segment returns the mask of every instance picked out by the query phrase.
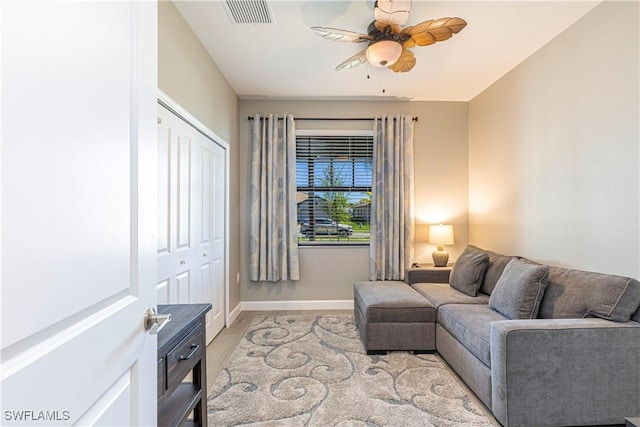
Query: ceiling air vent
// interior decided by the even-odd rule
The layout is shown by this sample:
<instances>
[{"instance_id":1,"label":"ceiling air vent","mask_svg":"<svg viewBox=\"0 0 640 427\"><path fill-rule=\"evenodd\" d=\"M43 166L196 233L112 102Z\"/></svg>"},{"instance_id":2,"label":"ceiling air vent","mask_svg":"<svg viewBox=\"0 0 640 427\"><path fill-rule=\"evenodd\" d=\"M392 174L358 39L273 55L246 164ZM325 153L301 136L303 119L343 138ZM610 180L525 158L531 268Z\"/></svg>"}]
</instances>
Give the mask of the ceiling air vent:
<instances>
[{"instance_id":1,"label":"ceiling air vent","mask_svg":"<svg viewBox=\"0 0 640 427\"><path fill-rule=\"evenodd\" d=\"M271 7L270 2L266 0L225 0L223 3L231 20L235 24L275 24Z\"/></svg>"}]
</instances>

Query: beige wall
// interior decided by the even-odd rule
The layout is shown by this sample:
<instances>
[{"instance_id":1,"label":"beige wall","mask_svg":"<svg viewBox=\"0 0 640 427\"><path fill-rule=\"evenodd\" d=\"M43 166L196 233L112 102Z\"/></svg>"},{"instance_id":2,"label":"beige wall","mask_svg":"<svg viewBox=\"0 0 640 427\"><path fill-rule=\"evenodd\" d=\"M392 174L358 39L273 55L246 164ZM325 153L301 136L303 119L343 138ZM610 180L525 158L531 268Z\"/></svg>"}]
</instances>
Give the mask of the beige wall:
<instances>
[{"instance_id":1,"label":"beige wall","mask_svg":"<svg viewBox=\"0 0 640 427\"><path fill-rule=\"evenodd\" d=\"M230 145L230 206L229 291L230 310L234 309L240 302L240 289L236 282L236 273L240 271L239 221L237 215L239 200L238 166L239 156L238 121L238 98L220 71L170 1L160 1L158 5L158 78L159 88Z\"/></svg>"},{"instance_id":2,"label":"beige wall","mask_svg":"<svg viewBox=\"0 0 640 427\"><path fill-rule=\"evenodd\" d=\"M454 261L468 242L501 252L519 254L544 262L640 277L640 171L638 84L638 3L604 3L469 103L389 101L303 101L239 100L218 69L171 3L159 2L159 87L231 145L231 192L230 303L232 309L241 301L351 300L353 282L368 278L368 248L301 248L301 281L274 285L248 282L247 247L249 156L249 115L256 113L291 113L299 117L370 117L381 114L406 113L420 117L415 129L416 208L418 241L426 239L426 223L454 223L456 244L448 249ZM298 128L363 128L368 122L298 122ZM433 246L417 242L415 261L428 263ZM235 285L235 272L241 272L241 286Z\"/></svg>"},{"instance_id":3,"label":"beige wall","mask_svg":"<svg viewBox=\"0 0 640 427\"><path fill-rule=\"evenodd\" d=\"M368 279L368 247L331 248L305 247L300 249L301 281L278 284L253 283L247 280L248 266L247 230L248 190L250 158L250 125L247 117L256 113L293 114L298 117L371 117L382 114L411 114L420 118L415 127L415 182L416 216L419 224L430 222L443 222L455 224L456 245L448 248L453 260L467 243L468 158L467 147L467 103L450 102L308 101L256 101L244 100L239 103L240 120L241 162L241 204L240 215L241 219L242 287L242 301L348 300L353 298L353 282ZM371 128L371 122L307 122L301 121L296 124L299 129L343 128L354 129ZM417 243L415 260L429 263L434 247L425 243ZM427 237L423 227L418 226L417 237Z\"/></svg>"},{"instance_id":4,"label":"beige wall","mask_svg":"<svg viewBox=\"0 0 640 427\"><path fill-rule=\"evenodd\" d=\"M640 243L639 43L639 2L605 2L469 103L469 242L499 252L522 255L542 262L604 272L640 277Z\"/></svg>"}]
</instances>

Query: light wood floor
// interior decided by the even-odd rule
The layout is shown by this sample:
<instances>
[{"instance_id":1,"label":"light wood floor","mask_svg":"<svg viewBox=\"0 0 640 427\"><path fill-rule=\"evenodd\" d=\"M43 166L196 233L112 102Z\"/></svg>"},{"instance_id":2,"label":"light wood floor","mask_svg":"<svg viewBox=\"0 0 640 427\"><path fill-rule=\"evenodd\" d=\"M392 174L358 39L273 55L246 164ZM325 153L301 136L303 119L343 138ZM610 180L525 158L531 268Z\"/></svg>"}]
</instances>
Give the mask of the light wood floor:
<instances>
[{"instance_id":1,"label":"light wood floor","mask_svg":"<svg viewBox=\"0 0 640 427\"><path fill-rule=\"evenodd\" d=\"M242 337L255 316L302 314L316 315L327 314L352 314L354 310L332 310L312 311L308 310L302 311L293 311L243 311L229 327L225 327L211 342L207 347L207 389L209 390L220 372L223 368Z\"/></svg>"},{"instance_id":2,"label":"light wood floor","mask_svg":"<svg viewBox=\"0 0 640 427\"><path fill-rule=\"evenodd\" d=\"M315 315L328 314L352 314L354 310L324 310L312 311L306 310L304 311L244 311L236 318L232 325L223 329L212 341L207 347L207 389L209 390L220 372L224 367L229 358L255 316L274 315L307 314ZM482 409L485 414L492 422L496 426L501 426L493 417L490 412L449 366L445 364L449 370L474 402Z\"/></svg>"}]
</instances>

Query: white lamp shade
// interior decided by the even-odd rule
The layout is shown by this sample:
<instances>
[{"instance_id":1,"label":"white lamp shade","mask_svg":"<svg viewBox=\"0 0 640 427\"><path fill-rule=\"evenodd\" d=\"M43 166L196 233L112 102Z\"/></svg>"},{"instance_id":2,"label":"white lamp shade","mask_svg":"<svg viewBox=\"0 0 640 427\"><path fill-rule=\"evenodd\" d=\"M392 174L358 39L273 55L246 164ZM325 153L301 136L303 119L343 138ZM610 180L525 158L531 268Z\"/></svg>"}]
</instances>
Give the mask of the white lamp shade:
<instances>
[{"instance_id":1,"label":"white lamp shade","mask_svg":"<svg viewBox=\"0 0 640 427\"><path fill-rule=\"evenodd\" d=\"M402 45L396 41L390 40L382 40L369 46L366 51L366 57L370 64L377 67L382 67L392 65L399 60L402 53Z\"/></svg>"},{"instance_id":2,"label":"white lamp shade","mask_svg":"<svg viewBox=\"0 0 640 427\"><path fill-rule=\"evenodd\" d=\"M450 245L454 244L453 225L444 225L440 224L438 225L429 225L429 238L428 243L438 245Z\"/></svg>"}]
</instances>

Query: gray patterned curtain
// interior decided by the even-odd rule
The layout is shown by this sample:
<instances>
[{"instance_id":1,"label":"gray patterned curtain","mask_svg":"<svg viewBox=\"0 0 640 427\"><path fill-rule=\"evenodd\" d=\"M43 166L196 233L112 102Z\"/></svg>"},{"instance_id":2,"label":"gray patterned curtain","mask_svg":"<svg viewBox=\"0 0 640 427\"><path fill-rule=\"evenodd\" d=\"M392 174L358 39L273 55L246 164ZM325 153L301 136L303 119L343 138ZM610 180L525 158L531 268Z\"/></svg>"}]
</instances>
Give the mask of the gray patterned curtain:
<instances>
[{"instance_id":1,"label":"gray patterned curtain","mask_svg":"<svg viewBox=\"0 0 640 427\"><path fill-rule=\"evenodd\" d=\"M272 114L268 116L255 115L253 119L252 142L252 156L250 198L250 280L274 282L289 280L299 280L299 268L297 234L296 191L295 123L293 115L285 115L282 120L278 120L278 116Z\"/></svg>"},{"instance_id":2,"label":"gray patterned curtain","mask_svg":"<svg viewBox=\"0 0 640 427\"><path fill-rule=\"evenodd\" d=\"M413 158L413 134L414 126L413 117L409 115L385 115L374 120L374 164L372 189L371 231L370 254L370 280L404 280L405 270L413 259L414 247L414 235Z\"/></svg>"}]
</instances>

